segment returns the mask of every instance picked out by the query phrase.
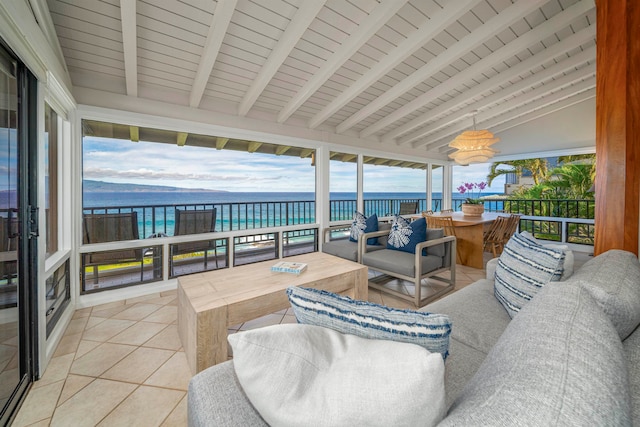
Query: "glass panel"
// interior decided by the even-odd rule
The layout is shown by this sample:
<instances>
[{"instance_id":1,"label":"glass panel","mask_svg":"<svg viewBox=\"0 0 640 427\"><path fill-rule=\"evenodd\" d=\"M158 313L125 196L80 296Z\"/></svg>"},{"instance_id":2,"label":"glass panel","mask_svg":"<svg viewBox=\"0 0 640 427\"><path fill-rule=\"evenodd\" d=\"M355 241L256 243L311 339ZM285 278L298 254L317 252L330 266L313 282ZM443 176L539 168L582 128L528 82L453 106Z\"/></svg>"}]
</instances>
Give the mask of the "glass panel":
<instances>
[{"instance_id":1,"label":"glass panel","mask_svg":"<svg viewBox=\"0 0 640 427\"><path fill-rule=\"evenodd\" d=\"M432 205L430 209L435 212L441 210L443 205L443 188L444 166L440 165L432 165L432 178L431 182L432 200Z\"/></svg>"},{"instance_id":2,"label":"glass panel","mask_svg":"<svg viewBox=\"0 0 640 427\"><path fill-rule=\"evenodd\" d=\"M47 257L58 250L58 117L55 111L47 104L45 104L45 145L44 149L45 161L45 195L46 223L45 227L46 231L46 255Z\"/></svg>"},{"instance_id":3,"label":"glass panel","mask_svg":"<svg viewBox=\"0 0 640 427\"><path fill-rule=\"evenodd\" d=\"M308 229L306 230L299 230L283 232L283 256L285 257L297 255L314 252L318 250L318 229Z\"/></svg>"},{"instance_id":4,"label":"glass panel","mask_svg":"<svg viewBox=\"0 0 640 427\"><path fill-rule=\"evenodd\" d=\"M214 239L210 240L188 242L170 245L171 256L170 257L170 277L175 277L200 272L225 268L228 266L227 248L228 244L228 239Z\"/></svg>"},{"instance_id":5,"label":"glass panel","mask_svg":"<svg viewBox=\"0 0 640 427\"><path fill-rule=\"evenodd\" d=\"M278 243L279 233L270 233L266 234L261 234L237 237L234 237L234 266L248 264L268 260L278 259Z\"/></svg>"},{"instance_id":6,"label":"glass panel","mask_svg":"<svg viewBox=\"0 0 640 427\"><path fill-rule=\"evenodd\" d=\"M15 64L5 57L0 47L0 343L0 399L0 414L18 385L21 378L21 357L19 343L19 335L18 264L18 185L19 172L18 165L17 96L17 81L15 75Z\"/></svg>"},{"instance_id":7,"label":"glass panel","mask_svg":"<svg viewBox=\"0 0 640 427\"><path fill-rule=\"evenodd\" d=\"M81 294L89 293L98 291L123 287L160 280L162 279L162 246L151 246L142 248L129 248L117 250L85 253L81 254L82 289Z\"/></svg>"},{"instance_id":8,"label":"glass panel","mask_svg":"<svg viewBox=\"0 0 640 427\"><path fill-rule=\"evenodd\" d=\"M381 158L365 157L363 168L364 206L364 215L369 216L375 213L379 217L384 217L396 214L409 215L426 210L426 164L420 163Z\"/></svg>"},{"instance_id":9,"label":"glass panel","mask_svg":"<svg viewBox=\"0 0 640 427\"><path fill-rule=\"evenodd\" d=\"M353 214L357 209L357 155L353 154L334 152L330 152L330 221L334 221L349 220L353 218Z\"/></svg>"},{"instance_id":10,"label":"glass panel","mask_svg":"<svg viewBox=\"0 0 640 427\"><path fill-rule=\"evenodd\" d=\"M48 337L70 300L70 286L69 259L63 264L46 280L46 332Z\"/></svg>"}]
</instances>

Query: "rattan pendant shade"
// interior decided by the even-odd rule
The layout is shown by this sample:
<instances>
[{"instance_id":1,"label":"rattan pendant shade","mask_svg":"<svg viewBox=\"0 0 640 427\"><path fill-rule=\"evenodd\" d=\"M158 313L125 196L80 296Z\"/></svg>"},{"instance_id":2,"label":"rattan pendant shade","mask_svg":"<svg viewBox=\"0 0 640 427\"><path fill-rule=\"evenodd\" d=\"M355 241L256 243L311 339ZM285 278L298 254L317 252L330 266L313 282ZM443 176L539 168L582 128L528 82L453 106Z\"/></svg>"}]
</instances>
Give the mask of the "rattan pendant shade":
<instances>
[{"instance_id":1,"label":"rattan pendant shade","mask_svg":"<svg viewBox=\"0 0 640 427\"><path fill-rule=\"evenodd\" d=\"M452 159L457 163L463 165L467 165L471 163L479 163L486 162L499 152L489 147L500 140L487 130L475 130L476 126L475 117L474 115L474 130L468 130L463 132L449 143L449 147L457 149L458 150L448 155Z\"/></svg>"}]
</instances>

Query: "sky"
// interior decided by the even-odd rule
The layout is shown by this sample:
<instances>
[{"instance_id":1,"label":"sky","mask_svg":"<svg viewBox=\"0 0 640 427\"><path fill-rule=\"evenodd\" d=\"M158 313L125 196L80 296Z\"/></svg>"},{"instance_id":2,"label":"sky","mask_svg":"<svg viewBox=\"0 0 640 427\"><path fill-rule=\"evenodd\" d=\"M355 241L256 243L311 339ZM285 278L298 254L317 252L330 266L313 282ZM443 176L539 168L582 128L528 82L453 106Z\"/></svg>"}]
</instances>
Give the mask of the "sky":
<instances>
[{"instance_id":1,"label":"sky","mask_svg":"<svg viewBox=\"0 0 640 427\"><path fill-rule=\"evenodd\" d=\"M83 167L84 179L118 183L127 183L242 192L315 192L315 171L310 159L284 155L278 156L229 150L216 150L208 148L156 143L89 137L83 139ZM369 165L364 165L364 192L425 192L425 170ZM337 161L330 161L330 192L356 192L356 164ZM464 182L476 182L485 181L490 164L477 164L472 166L454 168L453 189ZM504 182L502 178L484 192L502 192ZM433 191L441 191L441 174L434 174Z\"/></svg>"}]
</instances>

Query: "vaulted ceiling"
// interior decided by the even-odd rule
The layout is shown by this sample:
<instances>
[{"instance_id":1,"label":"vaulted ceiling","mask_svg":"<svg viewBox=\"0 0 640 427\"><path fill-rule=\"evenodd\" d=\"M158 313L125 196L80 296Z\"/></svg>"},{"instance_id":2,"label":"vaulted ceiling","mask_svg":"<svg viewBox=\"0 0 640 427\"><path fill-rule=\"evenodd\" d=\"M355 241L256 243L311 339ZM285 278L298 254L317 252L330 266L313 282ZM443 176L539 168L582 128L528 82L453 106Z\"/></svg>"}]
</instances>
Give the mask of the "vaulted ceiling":
<instances>
[{"instance_id":1,"label":"vaulted ceiling","mask_svg":"<svg viewBox=\"0 0 640 427\"><path fill-rule=\"evenodd\" d=\"M446 145L460 132L471 127L474 114L479 128L487 128L504 138L494 147L506 154L533 151L531 135L520 140L516 131L526 124L530 133L550 127L567 128L573 117L575 132L565 132L566 145L553 142L551 148L577 148L596 144L584 130L594 128L592 113L595 103L595 5L591 0L217 0L47 0L50 15L73 86L164 102L279 124L284 128L312 129L346 137L376 147L409 148L433 158L446 159L451 149ZM561 124L549 117L563 117Z\"/></svg>"}]
</instances>

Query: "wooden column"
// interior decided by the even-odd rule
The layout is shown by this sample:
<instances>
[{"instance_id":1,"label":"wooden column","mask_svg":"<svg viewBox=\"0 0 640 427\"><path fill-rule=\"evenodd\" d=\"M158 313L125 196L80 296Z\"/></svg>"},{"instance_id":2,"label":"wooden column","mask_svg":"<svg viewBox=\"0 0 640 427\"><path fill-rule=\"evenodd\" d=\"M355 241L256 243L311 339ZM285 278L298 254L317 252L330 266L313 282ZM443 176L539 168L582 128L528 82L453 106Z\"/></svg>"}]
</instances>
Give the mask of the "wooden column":
<instances>
[{"instance_id":1,"label":"wooden column","mask_svg":"<svg viewBox=\"0 0 640 427\"><path fill-rule=\"evenodd\" d=\"M636 0L597 0L597 75L596 98L596 192L595 255L611 249L624 249L638 254L640 210L640 59L640 2Z\"/></svg>"}]
</instances>

